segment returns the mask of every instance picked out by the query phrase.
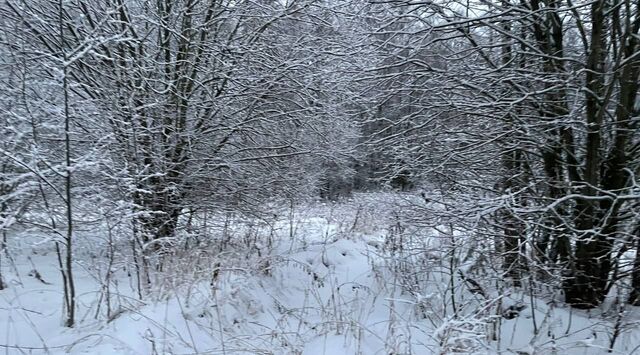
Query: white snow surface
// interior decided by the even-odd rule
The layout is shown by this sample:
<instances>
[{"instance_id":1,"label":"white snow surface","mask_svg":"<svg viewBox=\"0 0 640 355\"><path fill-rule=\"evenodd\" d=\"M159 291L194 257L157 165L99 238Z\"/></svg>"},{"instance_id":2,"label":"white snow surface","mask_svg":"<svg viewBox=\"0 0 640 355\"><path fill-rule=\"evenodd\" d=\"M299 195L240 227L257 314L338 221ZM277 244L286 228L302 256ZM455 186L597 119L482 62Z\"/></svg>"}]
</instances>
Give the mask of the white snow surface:
<instances>
[{"instance_id":1,"label":"white snow surface","mask_svg":"<svg viewBox=\"0 0 640 355\"><path fill-rule=\"evenodd\" d=\"M295 220L279 217L267 228L239 225L232 227L234 238L265 234L271 237L257 239L261 250L250 250L237 243L221 251L208 246L175 253L161 272L154 273L151 289L141 301L138 297L129 261L123 256L112 265L113 278L110 284L110 310L107 318L104 281L107 262L106 253L93 250L102 240L88 235L79 241L75 267L78 309L76 327L63 327L61 279L51 242L37 244L42 236L22 234L12 236L10 244L16 267L3 259L3 274L10 287L0 292L0 354L399 354L435 354L458 353L499 354L606 354L613 324L596 315L559 306L552 308L543 301L536 302L535 315L529 306L514 319L500 321L499 340L488 339L486 331L489 326L476 319L425 312L424 306L450 297L438 293L448 278L433 279L434 286L418 293L404 292L389 266L389 256L383 249L389 223L384 214L373 213L376 202L353 205L320 206L295 215ZM640 353L639 317L632 309L624 319L624 326L613 353L624 354ZM519 298L510 294L495 296L506 304ZM126 256L127 243L120 243L117 250ZM28 273L36 269L45 283ZM540 329L534 334L532 315ZM218 278L212 276L219 264Z\"/></svg>"}]
</instances>

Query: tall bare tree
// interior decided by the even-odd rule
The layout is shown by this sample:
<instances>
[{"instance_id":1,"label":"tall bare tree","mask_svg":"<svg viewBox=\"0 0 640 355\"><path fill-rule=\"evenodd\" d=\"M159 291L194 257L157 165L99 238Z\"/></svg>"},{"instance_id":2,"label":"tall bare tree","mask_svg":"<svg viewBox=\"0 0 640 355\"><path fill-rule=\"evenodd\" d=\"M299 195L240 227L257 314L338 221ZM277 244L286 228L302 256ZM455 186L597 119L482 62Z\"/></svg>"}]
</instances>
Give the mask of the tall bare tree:
<instances>
[{"instance_id":1,"label":"tall bare tree","mask_svg":"<svg viewBox=\"0 0 640 355\"><path fill-rule=\"evenodd\" d=\"M410 35L410 42L394 52L391 67L405 66L401 73L407 76L397 90L414 90L418 78L426 78L419 87L424 93L424 101L417 104L428 110L406 131L412 134L392 136L385 141L414 152L411 136L429 142L431 152L416 155L410 167L419 171L433 171L469 192L476 191L476 206L493 206L484 213L496 213L491 234L498 233L496 246L502 254L505 271L518 284L526 268L543 265L564 278L563 289L567 302L575 307L588 308L600 304L617 279L621 252L630 247L634 237L629 234L629 209L637 198L632 182L638 170L637 104L640 14L636 3L627 1L581 3L533 0L514 2L432 2L390 1L396 13L387 17L407 23L399 29L387 31L397 37ZM391 121L391 127L402 127L405 118ZM447 164L464 170L443 172ZM445 146L433 159L433 154L438 145ZM432 127L430 131L420 132L416 127ZM476 183L485 179L484 189ZM528 266L522 258L530 258ZM491 162L502 162L500 167Z\"/></svg>"}]
</instances>

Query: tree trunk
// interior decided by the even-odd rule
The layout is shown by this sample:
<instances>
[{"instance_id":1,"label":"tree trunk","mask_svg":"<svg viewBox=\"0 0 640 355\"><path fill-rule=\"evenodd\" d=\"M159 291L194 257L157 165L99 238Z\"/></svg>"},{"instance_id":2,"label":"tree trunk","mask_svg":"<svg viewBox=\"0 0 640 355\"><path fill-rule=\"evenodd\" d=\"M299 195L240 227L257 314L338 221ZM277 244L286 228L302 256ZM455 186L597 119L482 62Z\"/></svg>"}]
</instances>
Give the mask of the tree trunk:
<instances>
[{"instance_id":1,"label":"tree trunk","mask_svg":"<svg viewBox=\"0 0 640 355\"><path fill-rule=\"evenodd\" d=\"M498 222L502 226L503 232L502 250L503 260L503 269L506 276L512 280L514 286L520 287L525 267L524 253L525 239L525 228L523 224L513 212L509 209L505 209ZM505 169L505 176L502 184L503 194L511 194L521 187L520 175L522 175L521 168L521 152L516 150L507 153L503 153L502 162ZM519 200L519 196L512 197Z\"/></svg>"},{"instance_id":2,"label":"tree trunk","mask_svg":"<svg viewBox=\"0 0 640 355\"><path fill-rule=\"evenodd\" d=\"M640 227L637 227L635 233L635 237L636 255L634 261L633 268L631 272L631 291L629 296L628 303L634 306L640 306L640 249Z\"/></svg>"}]
</instances>

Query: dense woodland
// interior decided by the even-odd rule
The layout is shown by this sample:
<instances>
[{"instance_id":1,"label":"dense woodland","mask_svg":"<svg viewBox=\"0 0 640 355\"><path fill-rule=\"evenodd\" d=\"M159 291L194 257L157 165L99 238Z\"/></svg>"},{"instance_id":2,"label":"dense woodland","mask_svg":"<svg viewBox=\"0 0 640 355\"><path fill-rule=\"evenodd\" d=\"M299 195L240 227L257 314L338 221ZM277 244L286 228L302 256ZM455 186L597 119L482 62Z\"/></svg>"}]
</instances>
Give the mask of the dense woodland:
<instances>
[{"instance_id":1,"label":"dense woodland","mask_svg":"<svg viewBox=\"0 0 640 355\"><path fill-rule=\"evenodd\" d=\"M455 292L472 294L488 303L492 292L518 292L531 299L552 300L578 312L606 307L621 317L640 301L640 165L640 4L633 0L441 0L2 0L0 7L0 227L0 295L13 287L6 276L20 251L10 245L25 232L42 236L41 241L55 250L65 327L77 327L76 258L88 247L81 241L87 233L104 235L106 242L90 252L125 258L139 300L149 299L164 268L191 250L232 248L236 241L207 234L203 227L222 214L264 220L305 203L339 203L359 194L386 193L405 197L388 230L389 253L407 252L410 246L401 239L404 231L430 227L450 239L435 259L427 247L416 247L393 271L409 280L405 292L415 291L429 267L419 261L425 258L447 270L450 286L443 291L444 312L463 312ZM263 254L271 241L258 236L248 246ZM215 279L224 260L210 260L209 274Z\"/></svg>"}]
</instances>

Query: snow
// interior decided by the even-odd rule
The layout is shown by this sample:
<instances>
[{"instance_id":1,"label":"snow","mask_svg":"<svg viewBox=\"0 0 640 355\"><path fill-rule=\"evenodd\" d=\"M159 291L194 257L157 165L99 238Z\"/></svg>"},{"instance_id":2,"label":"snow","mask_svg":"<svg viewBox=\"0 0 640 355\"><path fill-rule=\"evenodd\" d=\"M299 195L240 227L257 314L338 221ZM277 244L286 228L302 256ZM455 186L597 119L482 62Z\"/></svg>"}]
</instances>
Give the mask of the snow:
<instances>
[{"instance_id":1,"label":"snow","mask_svg":"<svg viewBox=\"0 0 640 355\"><path fill-rule=\"evenodd\" d=\"M233 244L226 250L213 250L210 246L174 255L163 271L155 274L149 294L140 301L125 257L114 262L109 319L106 315L104 280L107 262L105 255L86 252L81 245L76 255L75 276L78 298L78 325L70 329L62 326L62 289L56 258L50 243L37 243L43 236L19 235L10 239L15 261L15 269L3 257L3 274L10 287L0 293L0 353L13 354L379 354L445 354L449 353L506 354L600 354L608 349L612 325L611 319L535 299L535 312L531 310L528 296L515 293L492 295L492 301L473 303L468 293L458 317L443 314L441 305L450 296L443 292L449 276L433 276L431 286L409 292L403 289L396 273L392 272L393 258L385 248L390 223L384 205L359 201L355 208L353 204L316 206L296 214L295 221L279 218L272 226L271 248L264 240L260 252ZM624 330L617 341L614 353L629 354L640 348L639 316L631 308L624 320ZM489 312L500 301L504 308L518 304L526 305L513 319L501 318L497 340L491 340L487 330L498 316ZM264 228L237 224L232 232L235 236L266 233ZM95 246L99 239L88 237L77 242ZM36 269L45 283L27 274ZM295 240L289 240L291 223L295 223ZM117 247L124 256L127 245L123 244ZM443 242L435 240L429 243L439 248ZM219 266L218 278L214 279L213 270ZM426 235L437 236L437 231L431 230ZM538 333L534 333L534 314Z\"/></svg>"}]
</instances>

